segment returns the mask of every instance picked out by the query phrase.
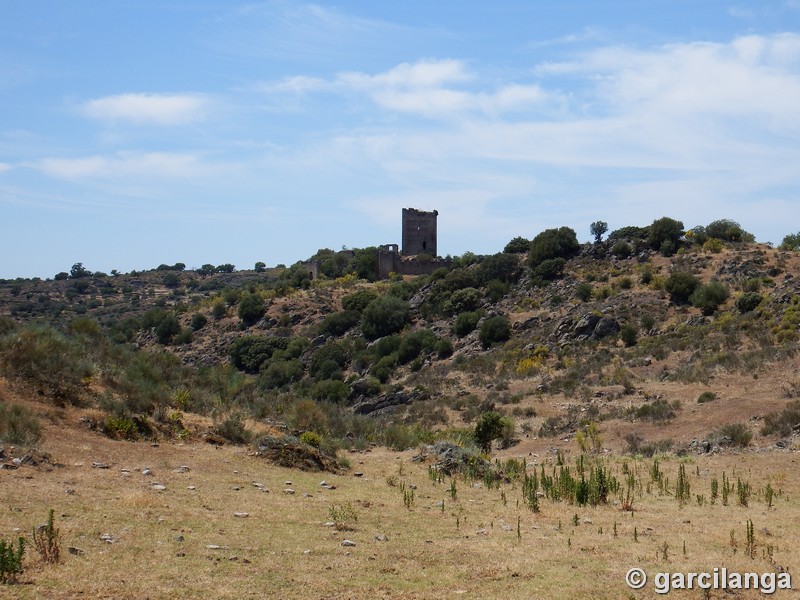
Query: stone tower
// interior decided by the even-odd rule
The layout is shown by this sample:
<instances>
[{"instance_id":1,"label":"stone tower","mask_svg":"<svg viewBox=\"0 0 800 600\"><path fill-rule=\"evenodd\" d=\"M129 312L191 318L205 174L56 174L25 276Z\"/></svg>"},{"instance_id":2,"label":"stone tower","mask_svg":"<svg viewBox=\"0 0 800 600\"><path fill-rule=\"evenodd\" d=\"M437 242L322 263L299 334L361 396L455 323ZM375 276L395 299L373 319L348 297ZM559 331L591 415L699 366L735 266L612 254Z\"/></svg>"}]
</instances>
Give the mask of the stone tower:
<instances>
[{"instance_id":1,"label":"stone tower","mask_svg":"<svg viewBox=\"0 0 800 600\"><path fill-rule=\"evenodd\" d=\"M438 211L427 212L411 208L402 208L402 255L407 256L422 254L428 254L437 257L437 221Z\"/></svg>"}]
</instances>

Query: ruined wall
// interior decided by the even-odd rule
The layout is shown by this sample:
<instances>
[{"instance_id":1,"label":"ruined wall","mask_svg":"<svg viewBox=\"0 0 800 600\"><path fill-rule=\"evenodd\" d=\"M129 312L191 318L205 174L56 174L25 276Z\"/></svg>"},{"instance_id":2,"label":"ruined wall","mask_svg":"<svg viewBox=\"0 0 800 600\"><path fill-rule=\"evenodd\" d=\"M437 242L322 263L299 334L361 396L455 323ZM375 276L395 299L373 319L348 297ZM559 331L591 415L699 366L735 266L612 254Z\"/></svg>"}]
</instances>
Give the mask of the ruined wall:
<instances>
[{"instance_id":1,"label":"ruined wall","mask_svg":"<svg viewBox=\"0 0 800 600\"><path fill-rule=\"evenodd\" d=\"M402 256L413 256L419 254L428 254L434 257L438 256L437 247L437 221L438 211L427 212L405 207L402 211Z\"/></svg>"},{"instance_id":2,"label":"ruined wall","mask_svg":"<svg viewBox=\"0 0 800 600\"><path fill-rule=\"evenodd\" d=\"M387 245L380 248L378 254L378 271L380 279L387 279L392 272L401 275L425 275L430 274L437 269L441 267L448 267L452 261L438 258L430 260L418 261L415 256L407 257L400 255L397 251L397 245Z\"/></svg>"}]
</instances>

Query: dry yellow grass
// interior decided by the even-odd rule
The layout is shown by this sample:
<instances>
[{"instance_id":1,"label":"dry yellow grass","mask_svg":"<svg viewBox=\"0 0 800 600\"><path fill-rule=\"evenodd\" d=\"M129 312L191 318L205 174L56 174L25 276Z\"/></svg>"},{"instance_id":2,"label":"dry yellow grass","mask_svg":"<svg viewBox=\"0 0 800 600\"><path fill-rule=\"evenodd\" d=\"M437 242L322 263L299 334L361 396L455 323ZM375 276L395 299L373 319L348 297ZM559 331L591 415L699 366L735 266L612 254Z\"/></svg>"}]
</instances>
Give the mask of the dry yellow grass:
<instances>
[{"instance_id":1,"label":"dry yellow grass","mask_svg":"<svg viewBox=\"0 0 800 600\"><path fill-rule=\"evenodd\" d=\"M657 487L636 500L633 515L612 504L594 509L541 500L541 512L535 515L524 505L519 484L492 489L457 478L457 500L451 499L448 479L439 484L429 478L426 464L412 462L413 451L398 453L385 450L350 454L352 471L337 475L299 472L272 466L242 448L121 442L71 427L48 425L43 445L62 466L48 472L26 467L0 474L0 538L10 539L45 521L49 509L54 508L63 541L61 565L42 565L29 547L21 583L0 587L3 597L16 598L543 598L657 598L652 585L635 593L623 581L628 569L637 565L648 572L711 571L717 566L740 571L774 571L778 565L796 574L800 565L798 454L793 452L750 452L683 459L692 487L692 502L680 509L673 495L658 496ZM749 507L737 506L734 492L728 506L697 506L696 494L710 498L710 480L723 472L750 482L754 491ZM339 532L326 525L331 507L349 503L359 515L354 531ZM755 523L756 558L745 556L746 522ZM651 460L628 461L646 487ZM680 460L662 459L661 469L674 485ZM759 493L768 483L781 491L770 510ZM622 483L622 458L606 459ZM415 486L412 508L404 506L402 488L409 492ZM700 598L702 591L672 592L671 597ZM531 463L544 460L551 466L554 457L524 456ZM759 594L741 592L733 598L757 598ZM798 598L795 592L782 592L775 597ZM323 479L337 488L332 491L319 486ZM106 462L108 469L92 468L92 462ZM342 547L343 539L353 540L357 546ZM68 546L82 550L80 555L69 554ZM161 492L153 488L156 482L167 487ZM731 597L713 591L710 598ZM730 546L732 530L738 548ZM766 556L770 546L774 563Z\"/></svg>"}]
</instances>

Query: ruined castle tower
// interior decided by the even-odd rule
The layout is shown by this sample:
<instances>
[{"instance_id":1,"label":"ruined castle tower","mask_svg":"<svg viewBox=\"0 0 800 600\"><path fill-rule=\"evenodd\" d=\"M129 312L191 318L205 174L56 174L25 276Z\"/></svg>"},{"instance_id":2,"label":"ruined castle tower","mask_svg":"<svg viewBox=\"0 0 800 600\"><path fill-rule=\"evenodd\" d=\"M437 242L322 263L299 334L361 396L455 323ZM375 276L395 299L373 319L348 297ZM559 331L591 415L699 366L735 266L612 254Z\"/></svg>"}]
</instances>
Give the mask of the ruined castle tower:
<instances>
[{"instance_id":1,"label":"ruined castle tower","mask_svg":"<svg viewBox=\"0 0 800 600\"><path fill-rule=\"evenodd\" d=\"M437 221L438 211L427 212L405 207L402 211L402 255L411 256L421 254L427 254L437 257Z\"/></svg>"}]
</instances>

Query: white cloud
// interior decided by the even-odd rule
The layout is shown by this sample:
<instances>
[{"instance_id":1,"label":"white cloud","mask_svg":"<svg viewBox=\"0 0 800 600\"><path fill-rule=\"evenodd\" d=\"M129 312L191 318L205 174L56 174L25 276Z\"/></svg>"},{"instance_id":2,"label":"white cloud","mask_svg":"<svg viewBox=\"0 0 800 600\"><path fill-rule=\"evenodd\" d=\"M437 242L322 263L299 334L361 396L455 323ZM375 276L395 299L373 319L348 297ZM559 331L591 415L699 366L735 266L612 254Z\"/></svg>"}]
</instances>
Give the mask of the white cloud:
<instances>
[{"instance_id":1,"label":"white cloud","mask_svg":"<svg viewBox=\"0 0 800 600\"><path fill-rule=\"evenodd\" d=\"M110 156L94 156L78 158L46 158L32 165L46 174L58 178L74 180L93 178L98 179L109 179L129 177L158 178L194 178L209 174L215 170L204 164L199 155L188 153L175 153L153 152L146 153L128 152L121 152Z\"/></svg>"},{"instance_id":2,"label":"white cloud","mask_svg":"<svg viewBox=\"0 0 800 600\"><path fill-rule=\"evenodd\" d=\"M80 107L80 112L90 118L109 122L126 121L138 124L173 125L183 125L203 119L209 106L209 99L199 94L157 94L129 93L104 97L88 101Z\"/></svg>"},{"instance_id":3,"label":"white cloud","mask_svg":"<svg viewBox=\"0 0 800 600\"><path fill-rule=\"evenodd\" d=\"M12 166L10 164L6 163L0 162L0 173L2 173L11 170Z\"/></svg>"}]
</instances>

